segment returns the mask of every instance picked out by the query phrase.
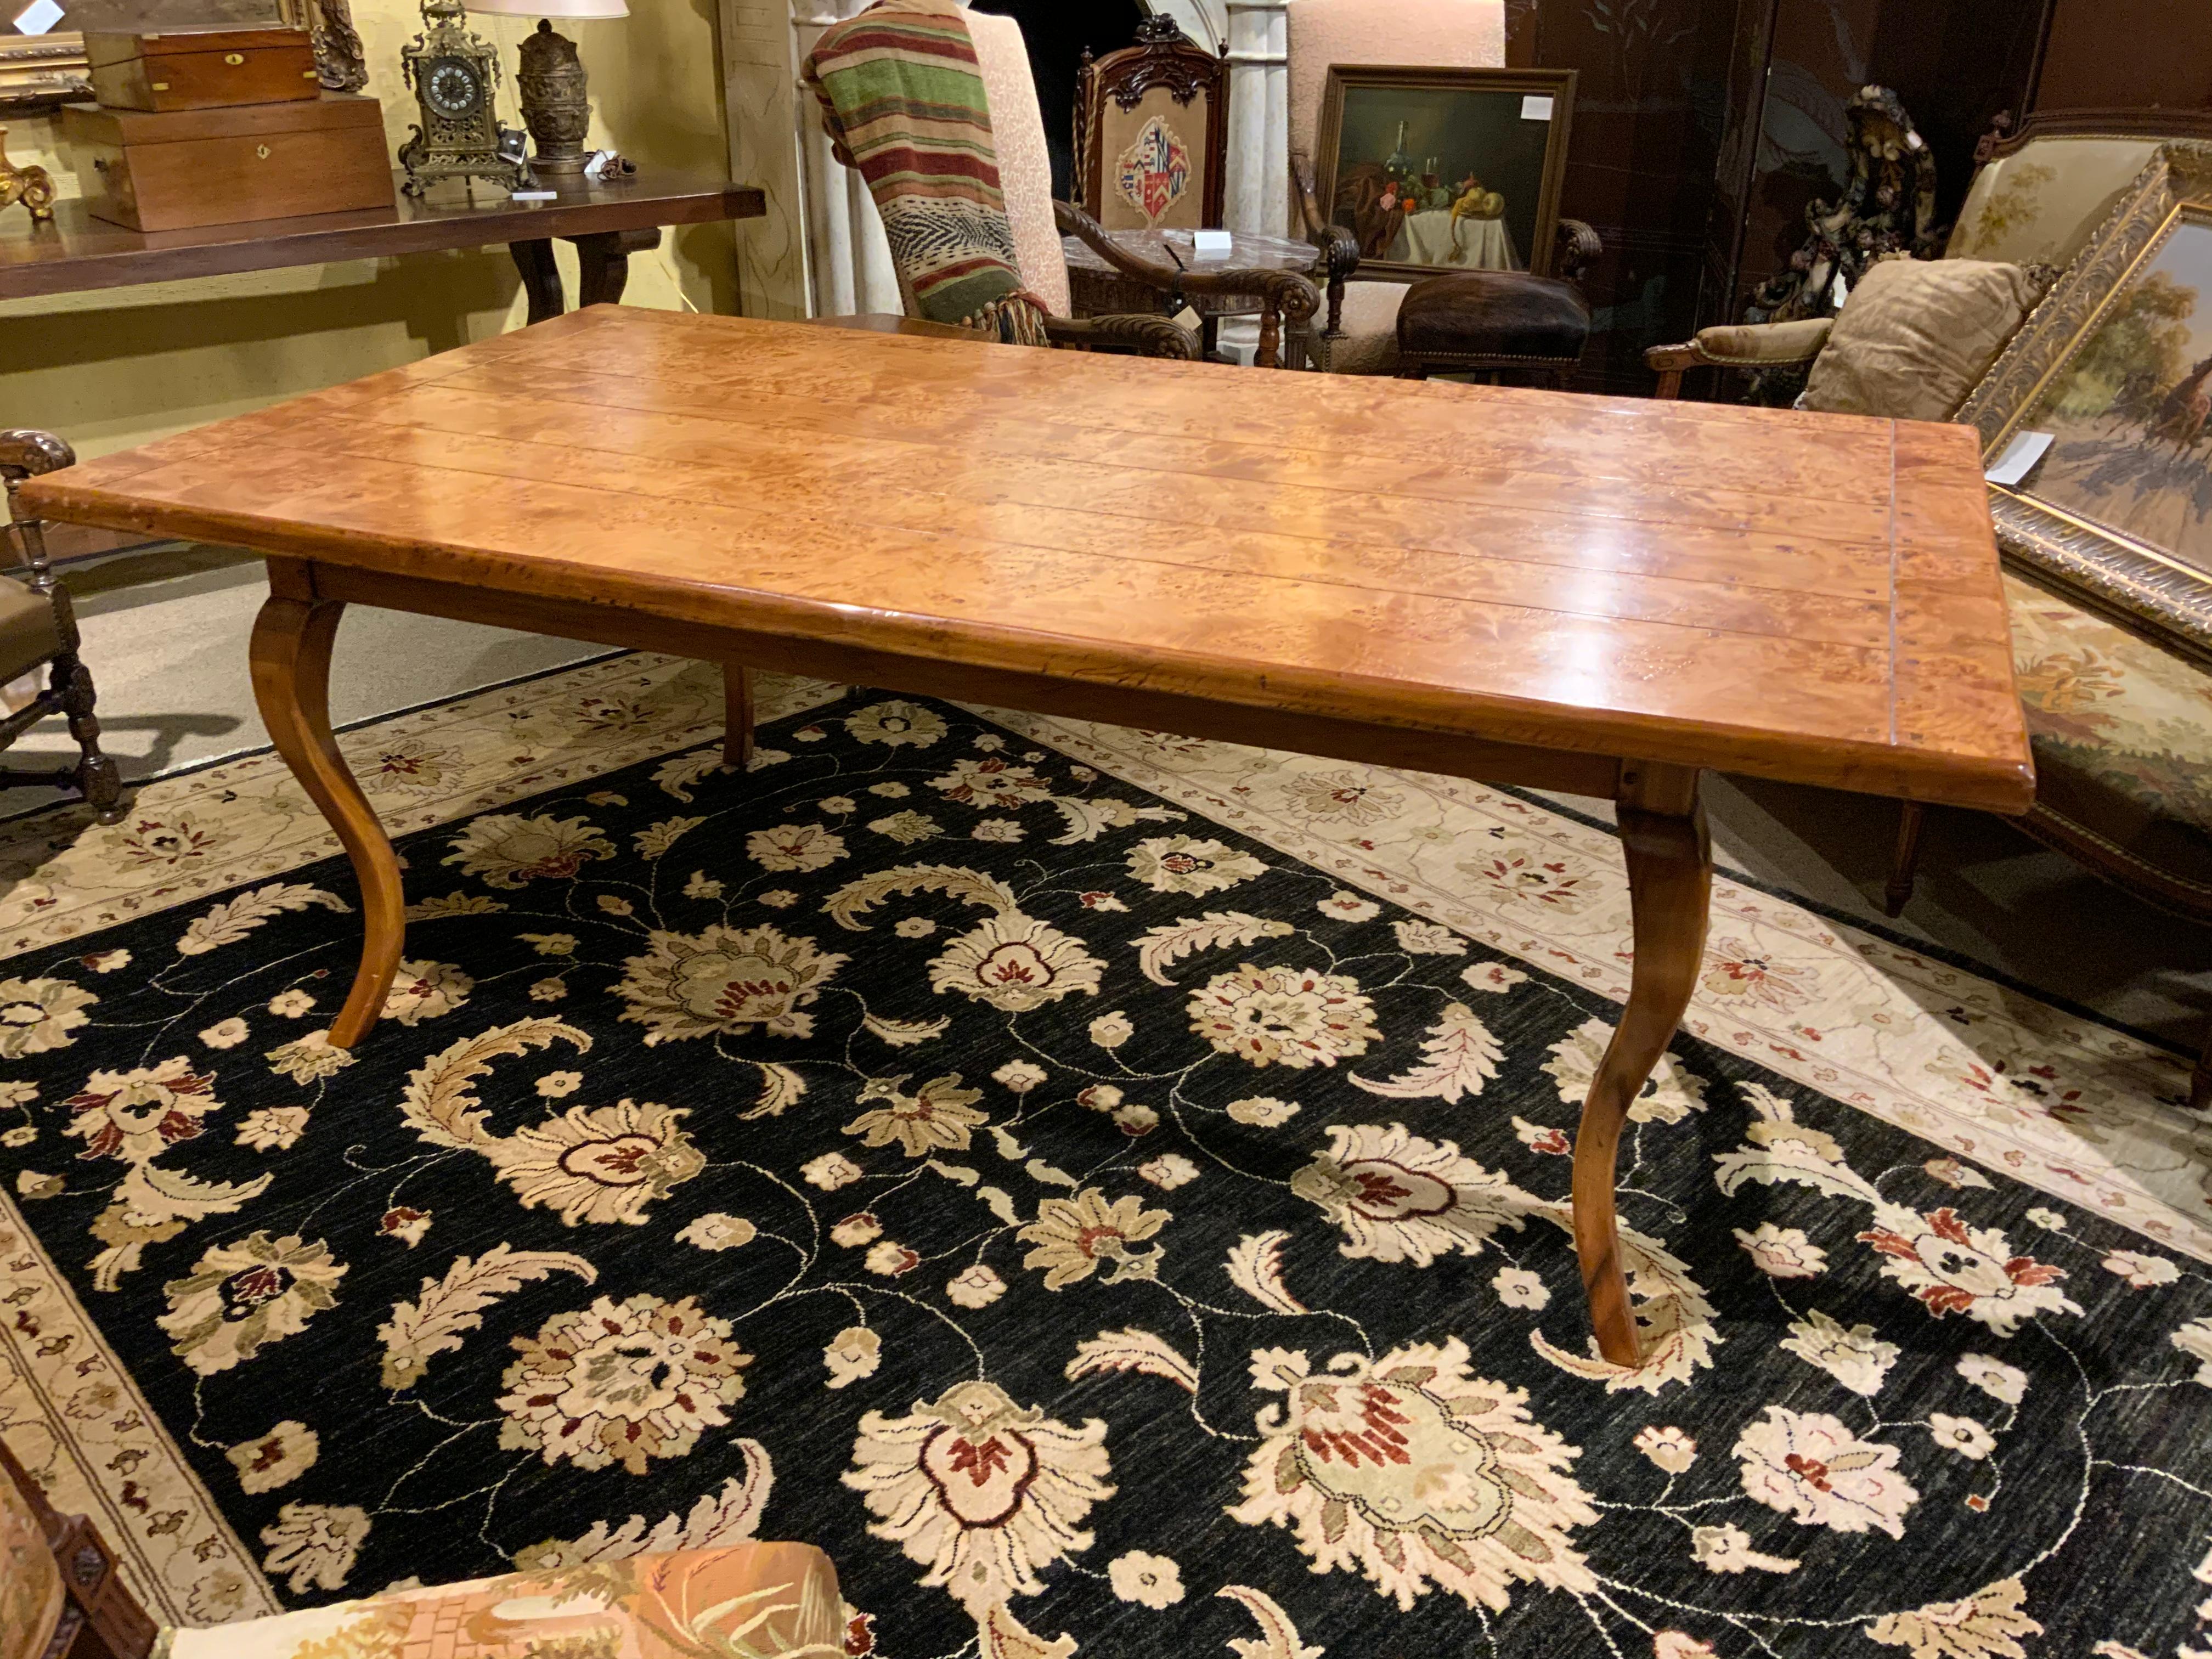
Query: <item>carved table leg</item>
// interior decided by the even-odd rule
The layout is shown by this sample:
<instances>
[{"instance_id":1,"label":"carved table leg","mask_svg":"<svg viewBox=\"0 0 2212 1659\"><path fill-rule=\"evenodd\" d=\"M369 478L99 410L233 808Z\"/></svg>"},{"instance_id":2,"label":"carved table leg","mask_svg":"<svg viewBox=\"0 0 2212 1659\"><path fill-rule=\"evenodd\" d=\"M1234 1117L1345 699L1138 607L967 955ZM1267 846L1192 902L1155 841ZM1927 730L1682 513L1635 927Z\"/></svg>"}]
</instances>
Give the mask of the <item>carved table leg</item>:
<instances>
[{"instance_id":1,"label":"carved table leg","mask_svg":"<svg viewBox=\"0 0 2212 1659\"><path fill-rule=\"evenodd\" d=\"M721 665L725 683L726 729L723 747L723 763L726 767L741 771L746 768L754 749L755 706L752 672L738 664L726 662Z\"/></svg>"},{"instance_id":2,"label":"carved table leg","mask_svg":"<svg viewBox=\"0 0 2212 1659\"><path fill-rule=\"evenodd\" d=\"M1885 887L1885 914L1893 918L1898 917L1914 894L1920 840L1925 816L1925 806L1919 802L1901 801L1899 830L1890 871Z\"/></svg>"},{"instance_id":3,"label":"carved table leg","mask_svg":"<svg viewBox=\"0 0 2212 1659\"><path fill-rule=\"evenodd\" d=\"M404 942L404 904L398 860L387 836L337 750L330 726L326 696L331 650L343 604L314 599L309 568L273 559L270 561L271 595L259 612L251 640L251 667L257 702L276 750L339 839L351 860L362 892L366 939L356 978L328 1039L334 1047L351 1048L374 1025L395 978Z\"/></svg>"},{"instance_id":4,"label":"carved table leg","mask_svg":"<svg viewBox=\"0 0 2212 1659\"><path fill-rule=\"evenodd\" d=\"M629 254L652 250L659 245L663 232L656 227L640 230L595 233L568 238L577 251L580 271L580 307L618 303L626 287Z\"/></svg>"},{"instance_id":5,"label":"carved table leg","mask_svg":"<svg viewBox=\"0 0 2212 1659\"><path fill-rule=\"evenodd\" d=\"M520 273L528 298L528 323L534 324L561 316L566 309L566 298L550 240L519 240L509 245L510 252Z\"/></svg>"},{"instance_id":6,"label":"carved table leg","mask_svg":"<svg viewBox=\"0 0 2212 1659\"><path fill-rule=\"evenodd\" d=\"M1696 769L1624 762L1617 798L1618 817L1631 888L1634 951L1630 997L1589 1091L1576 1139L1572 1184L1574 1231L1595 1331L1605 1360L1629 1367L1639 1362L1639 1344L1619 1251L1614 1189L1617 1150L1626 1114L1672 1041L1696 982L1706 934L1711 880L1711 851Z\"/></svg>"}]
</instances>

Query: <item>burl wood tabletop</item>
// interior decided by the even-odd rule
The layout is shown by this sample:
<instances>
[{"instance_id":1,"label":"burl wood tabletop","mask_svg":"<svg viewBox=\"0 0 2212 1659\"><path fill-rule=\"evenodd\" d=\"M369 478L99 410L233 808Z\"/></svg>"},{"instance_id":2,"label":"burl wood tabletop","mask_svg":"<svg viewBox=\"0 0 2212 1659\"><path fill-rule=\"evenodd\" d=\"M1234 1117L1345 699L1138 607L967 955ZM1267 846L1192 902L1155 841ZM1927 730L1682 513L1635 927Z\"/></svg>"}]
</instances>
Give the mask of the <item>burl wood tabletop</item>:
<instances>
[{"instance_id":1,"label":"burl wood tabletop","mask_svg":"<svg viewBox=\"0 0 2212 1659\"><path fill-rule=\"evenodd\" d=\"M672 619L1358 722L1698 766L2008 811L2027 805L2033 786L1975 438L1966 428L1165 362L600 307L33 482L25 499L50 516L237 544L340 566L622 607Z\"/></svg>"}]
</instances>

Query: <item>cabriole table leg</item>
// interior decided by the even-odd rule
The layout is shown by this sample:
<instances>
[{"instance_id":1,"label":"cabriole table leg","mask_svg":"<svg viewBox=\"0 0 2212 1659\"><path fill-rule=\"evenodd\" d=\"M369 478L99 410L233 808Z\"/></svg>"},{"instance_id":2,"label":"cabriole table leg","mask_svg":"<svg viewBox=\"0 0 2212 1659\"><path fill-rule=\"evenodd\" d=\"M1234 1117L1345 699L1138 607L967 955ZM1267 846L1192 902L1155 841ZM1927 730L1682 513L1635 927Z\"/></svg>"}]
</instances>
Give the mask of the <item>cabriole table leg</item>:
<instances>
[{"instance_id":1,"label":"cabriole table leg","mask_svg":"<svg viewBox=\"0 0 2212 1659\"><path fill-rule=\"evenodd\" d=\"M1623 763L1616 809L1632 895L1633 956L1631 995L1586 1097L1576 1140L1572 1181L1574 1232L1593 1325L1605 1360L1631 1367L1640 1360L1640 1346L1620 1255L1614 1190L1617 1151L1626 1114L1669 1045L1695 986L1706 934L1712 873L1710 845L1696 769L1630 762Z\"/></svg>"},{"instance_id":2,"label":"cabriole table leg","mask_svg":"<svg viewBox=\"0 0 2212 1659\"><path fill-rule=\"evenodd\" d=\"M269 562L271 594L258 614L250 644L252 678L260 713L277 751L341 842L353 866L361 889L366 938L362 957L348 999L330 1031L330 1043L349 1048L368 1032L380 1013L398 969L404 930L404 904L399 866L390 840L338 750L331 729L327 698L331 649L344 605L315 598L311 567L271 558Z\"/></svg>"}]
</instances>

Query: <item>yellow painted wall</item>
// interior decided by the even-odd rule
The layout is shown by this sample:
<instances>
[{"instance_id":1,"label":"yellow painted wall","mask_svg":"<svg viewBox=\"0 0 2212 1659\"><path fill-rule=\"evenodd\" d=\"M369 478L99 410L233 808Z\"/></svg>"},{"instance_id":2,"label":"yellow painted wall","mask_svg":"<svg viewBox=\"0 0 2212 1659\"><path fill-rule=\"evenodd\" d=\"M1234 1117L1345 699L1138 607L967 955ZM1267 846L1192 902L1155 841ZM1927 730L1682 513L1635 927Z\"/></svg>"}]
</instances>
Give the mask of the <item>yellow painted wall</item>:
<instances>
[{"instance_id":1,"label":"yellow painted wall","mask_svg":"<svg viewBox=\"0 0 2212 1659\"><path fill-rule=\"evenodd\" d=\"M418 358L520 324L526 309L512 262L501 246L484 252L358 262L0 303L0 424L58 430L88 458ZM641 165L726 177L729 154L721 114L714 0L632 0L629 18L563 26L579 43L596 108L591 144L617 148ZM740 307L738 240L746 228L710 224L671 229L658 252L632 256L625 303L736 312ZM410 0L355 0L354 11L392 149L405 136L416 105L398 81L398 50L422 25ZM58 152L55 123L33 118L9 124L10 156L48 166L65 195L77 191L69 154ZM483 15L471 26L501 46L501 118L517 125L513 80L517 47L532 20ZM556 242L572 305L578 288L572 250Z\"/></svg>"}]
</instances>

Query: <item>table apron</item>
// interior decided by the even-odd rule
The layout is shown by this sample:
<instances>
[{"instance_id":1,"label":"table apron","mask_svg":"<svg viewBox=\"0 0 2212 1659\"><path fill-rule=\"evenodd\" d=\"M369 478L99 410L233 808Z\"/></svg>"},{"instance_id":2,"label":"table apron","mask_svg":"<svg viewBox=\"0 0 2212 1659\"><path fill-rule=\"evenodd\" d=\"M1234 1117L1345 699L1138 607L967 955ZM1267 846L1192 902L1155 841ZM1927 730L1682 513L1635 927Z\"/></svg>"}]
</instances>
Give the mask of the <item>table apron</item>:
<instances>
[{"instance_id":1,"label":"table apron","mask_svg":"<svg viewBox=\"0 0 2212 1659\"><path fill-rule=\"evenodd\" d=\"M283 597L364 605L732 665L1376 765L1611 799L1621 788L1625 757L1576 752L1218 701L1176 693L968 665L847 644L665 618L623 606L527 594L272 556L268 560L271 592Z\"/></svg>"}]
</instances>

